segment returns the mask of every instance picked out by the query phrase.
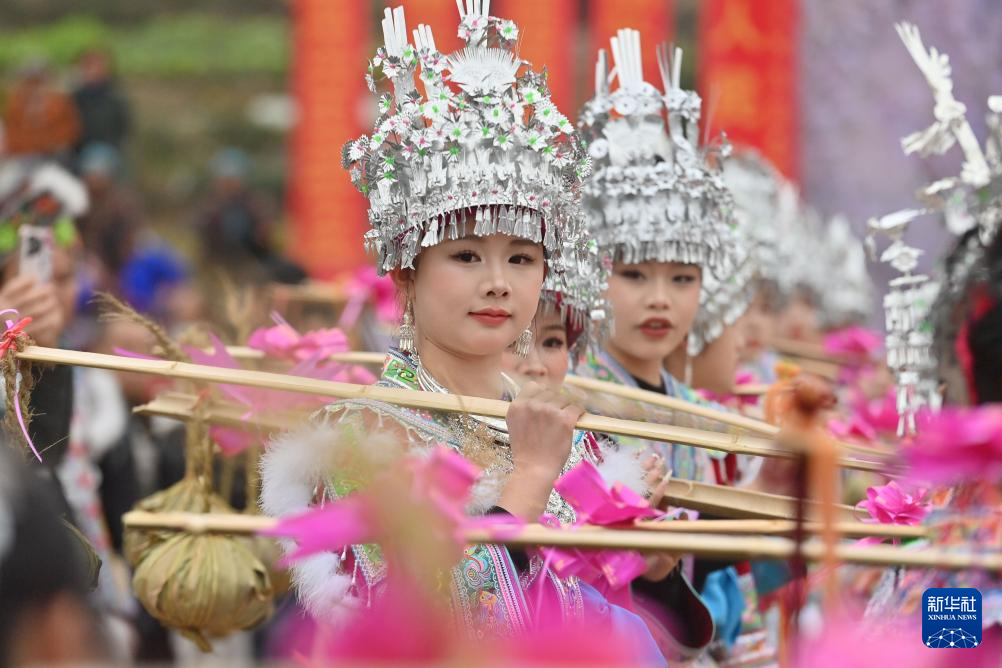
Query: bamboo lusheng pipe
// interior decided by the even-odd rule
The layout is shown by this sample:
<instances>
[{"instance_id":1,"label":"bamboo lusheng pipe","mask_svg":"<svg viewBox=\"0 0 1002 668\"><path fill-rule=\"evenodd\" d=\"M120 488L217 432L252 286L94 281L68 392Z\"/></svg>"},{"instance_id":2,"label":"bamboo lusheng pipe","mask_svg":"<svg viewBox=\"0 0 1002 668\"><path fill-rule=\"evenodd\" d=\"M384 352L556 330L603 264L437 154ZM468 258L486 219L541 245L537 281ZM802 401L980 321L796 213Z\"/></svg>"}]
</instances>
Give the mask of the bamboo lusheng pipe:
<instances>
[{"instance_id":1,"label":"bamboo lusheng pipe","mask_svg":"<svg viewBox=\"0 0 1002 668\"><path fill-rule=\"evenodd\" d=\"M871 361L866 355L843 354L831 353L821 344L791 339L772 339L769 344L781 356L790 356L844 366L861 366Z\"/></svg>"},{"instance_id":2,"label":"bamboo lusheng pipe","mask_svg":"<svg viewBox=\"0 0 1002 668\"><path fill-rule=\"evenodd\" d=\"M209 425L240 429L254 433L260 432L266 435L277 432L292 430L304 424L309 417L309 413L305 411L280 411L257 414L248 419L246 407L224 401L210 400L204 402L204 419ZM194 395L168 391L159 395L149 402L132 408L135 414L154 415L184 421L193 419L192 407L198 398Z\"/></svg>"},{"instance_id":3,"label":"bamboo lusheng pipe","mask_svg":"<svg viewBox=\"0 0 1002 668\"><path fill-rule=\"evenodd\" d=\"M780 354L781 360L795 365L803 372L813 374L830 381L835 382L840 378L841 368L837 363L797 357L792 355Z\"/></svg>"},{"instance_id":4,"label":"bamboo lusheng pipe","mask_svg":"<svg viewBox=\"0 0 1002 668\"><path fill-rule=\"evenodd\" d=\"M271 291L273 299L284 302L327 303L335 305L340 305L346 302L348 298L347 290L343 284L338 283L308 282L300 285L272 284Z\"/></svg>"},{"instance_id":5,"label":"bamboo lusheng pipe","mask_svg":"<svg viewBox=\"0 0 1002 668\"><path fill-rule=\"evenodd\" d=\"M232 369L156 359L134 358L95 353L30 346L18 354L19 358L38 362L64 364L143 373L188 380L239 385L346 399L365 399L420 409L467 413L491 417L505 418L510 402L458 395L338 382L243 369ZM575 425L578 429L664 442L684 444L729 453L771 457L790 458L793 454L759 438L665 425L610 418L585 413ZM839 462L844 467L857 470L882 471L885 467L884 463L844 457Z\"/></svg>"},{"instance_id":6,"label":"bamboo lusheng pipe","mask_svg":"<svg viewBox=\"0 0 1002 668\"><path fill-rule=\"evenodd\" d=\"M756 434L774 438L779 432L779 428L762 420L740 415L642 389L590 378L569 375L564 379L565 384L579 389L603 393L708 419ZM385 359L385 355L377 352L349 351L330 355L329 360L339 363L381 365ZM265 355L260 351L252 348L235 346L226 348L228 352L237 359L264 359ZM838 445L845 450L875 457L887 456L885 452L839 440ZM756 384L753 388L755 394L764 394L769 386Z\"/></svg>"},{"instance_id":7,"label":"bamboo lusheng pipe","mask_svg":"<svg viewBox=\"0 0 1002 668\"><path fill-rule=\"evenodd\" d=\"M151 513L143 511L131 511L125 515L125 525L136 528L171 528L193 532L249 533L263 530L257 522L246 522L241 518L248 517L259 519L260 515L246 514ZM784 535L794 532L794 522L782 520L674 520L670 521L639 521L635 524L625 528L629 530L666 533L713 534L718 535ZM898 539L916 539L928 537L928 530L922 526L870 525L857 522L849 522L839 525L849 537L876 537ZM580 531L603 530L601 526L585 525L574 530ZM809 532L816 533L822 528L815 523L809 523L806 527ZM274 520L269 518L268 528Z\"/></svg>"},{"instance_id":8,"label":"bamboo lusheng pipe","mask_svg":"<svg viewBox=\"0 0 1002 668\"><path fill-rule=\"evenodd\" d=\"M795 516L795 498L756 491L681 480L670 480L665 493L666 500L672 504L728 518L755 518L769 520L792 520ZM306 418L306 413L293 411L269 413L248 418L244 407L220 401L209 401L202 404L203 418L207 424L242 429L265 434L289 430L301 425ZM146 404L136 407L134 411L141 414L161 416L186 421L193 418L193 407L198 397L177 392L165 392ZM854 508L838 504L838 519L843 522L859 525Z\"/></svg>"},{"instance_id":9,"label":"bamboo lusheng pipe","mask_svg":"<svg viewBox=\"0 0 1002 668\"><path fill-rule=\"evenodd\" d=\"M784 559L793 555L795 547L792 540L770 536L712 535L700 533L590 527L582 530L561 530L530 524L497 536L484 529L467 530L465 538L469 543L493 543L516 547L546 546L591 549L629 549L647 552L668 552L713 557L726 557L744 559L769 558ZM861 545L839 544L834 552L841 562L881 566L892 566L957 570L980 569L992 571L1002 570L1002 553L978 553L931 547L912 549L891 545ZM249 534L268 530L276 527L277 519L262 516L176 513L150 513L132 511L124 515L123 520L127 527L195 532ZM825 548L818 542L811 541L800 546L803 556L813 561L822 560Z\"/></svg>"},{"instance_id":10,"label":"bamboo lusheng pipe","mask_svg":"<svg viewBox=\"0 0 1002 668\"><path fill-rule=\"evenodd\" d=\"M792 497L719 485L675 479L668 482L664 497L670 504L731 519L771 519L796 520L796 500ZM846 522L858 521L856 512L853 507L841 504L836 504L837 521ZM819 513L818 504L812 501L807 501L808 515L811 519L816 519Z\"/></svg>"}]
</instances>

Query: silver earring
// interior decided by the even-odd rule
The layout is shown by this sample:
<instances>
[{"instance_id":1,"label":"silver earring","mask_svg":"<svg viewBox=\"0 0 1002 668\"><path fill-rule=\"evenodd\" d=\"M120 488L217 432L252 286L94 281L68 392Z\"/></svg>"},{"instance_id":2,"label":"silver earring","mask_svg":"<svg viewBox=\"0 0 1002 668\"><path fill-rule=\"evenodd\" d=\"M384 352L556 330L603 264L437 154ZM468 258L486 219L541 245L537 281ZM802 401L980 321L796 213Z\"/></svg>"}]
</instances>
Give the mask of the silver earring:
<instances>
[{"instance_id":1,"label":"silver earring","mask_svg":"<svg viewBox=\"0 0 1002 668\"><path fill-rule=\"evenodd\" d=\"M523 358L528 356L533 342L533 334L531 329L526 328L519 336L515 343L514 350L515 354Z\"/></svg>"},{"instance_id":2,"label":"silver earring","mask_svg":"<svg viewBox=\"0 0 1002 668\"><path fill-rule=\"evenodd\" d=\"M400 351L405 353L410 354L415 352L415 329L413 323L413 313L412 300L408 298L404 311L401 325L398 331L398 347Z\"/></svg>"}]
</instances>

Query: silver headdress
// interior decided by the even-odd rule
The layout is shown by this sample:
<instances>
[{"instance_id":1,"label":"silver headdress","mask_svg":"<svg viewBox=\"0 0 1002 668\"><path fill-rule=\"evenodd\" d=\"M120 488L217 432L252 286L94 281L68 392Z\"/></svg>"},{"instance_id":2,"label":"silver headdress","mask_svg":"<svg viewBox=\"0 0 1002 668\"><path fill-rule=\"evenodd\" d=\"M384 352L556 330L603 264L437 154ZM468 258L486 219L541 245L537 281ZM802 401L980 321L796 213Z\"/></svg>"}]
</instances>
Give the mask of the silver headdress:
<instances>
[{"instance_id":1,"label":"silver headdress","mask_svg":"<svg viewBox=\"0 0 1002 668\"><path fill-rule=\"evenodd\" d=\"M534 73L515 53L519 30L513 22L489 16L490 0L457 0L461 17L458 33L467 46L447 56L437 51L429 26L421 25L414 31L415 47L408 42L402 7L387 11L383 22L384 46L377 50L366 78L372 92L387 79L394 93L384 92L379 96L379 115L373 133L345 144L342 160L357 188L370 199L369 220L372 228L365 236L367 247L376 252L380 274L397 267L410 267L421 248L470 233L480 236L505 233L542 242L551 255L559 254L564 238L578 226L578 188L591 167L572 124L551 102L544 74ZM423 95L418 89L414 75L419 68Z\"/></svg>"},{"instance_id":2,"label":"silver headdress","mask_svg":"<svg viewBox=\"0 0 1002 668\"><path fill-rule=\"evenodd\" d=\"M558 309L565 324L572 329L580 333L571 348L571 360L575 361L592 346L596 346L608 334L611 327L611 317L605 295L608 285L608 277L611 272L611 258L600 250L596 241L585 232L567 241L554 272L553 265L544 282L541 300L544 305Z\"/></svg>"},{"instance_id":3,"label":"silver headdress","mask_svg":"<svg viewBox=\"0 0 1002 668\"><path fill-rule=\"evenodd\" d=\"M915 415L922 406L936 405L935 387L928 382L934 363L931 357L932 336L926 323L929 307L930 280L926 274L913 274L922 251L905 243L902 237L912 221L927 212L923 210L903 210L877 219L871 218L868 222L870 233L867 241L871 249L875 248L874 235L879 233L888 237L892 243L880 254L880 260L889 264L902 275L891 280L883 304L885 311L887 365L895 376L897 388L896 407L899 414L898 435L915 433Z\"/></svg>"},{"instance_id":4,"label":"silver headdress","mask_svg":"<svg viewBox=\"0 0 1002 668\"><path fill-rule=\"evenodd\" d=\"M717 339L727 327L731 326L745 313L754 297L757 286L757 265L753 256L749 251L747 240L736 231L724 237L725 242L729 243L730 268L722 279L711 273L706 274L702 282L699 308L687 338L687 355L692 356L699 355L705 347Z\"/></svg>"},{"instance_id":5,"label":"silver headdress","mask_svg":"<svg viewBox=\"0 0 1002 668\"><path fill-rule=\"evenodd\" d=\"M700 147L698 122L702 103L696 93L681 89L681 49L657 48L663 91L643 80L639 31L624 28L610 41L616 70L609 76L605 50L600 50L595 74L596 96L584 105L577 122L595 166L595 175L584 185L583 194L588 226L601 247L612 253L614 260L632 263L647 261L693 263L719 274L727 268L726 230L732 211L729 193L711 160L725 156L728 146ZM619 81L615 91L609 90L612 79Z\"/></svg>"},{"instance_id":6,"label":"silver headdress","mask_svg":"<svg viewBox=\"0 0 1002 668\"><path fill-rule=\"evenodd\" d=\"M802 232L803 209L796 189L770 164L754 150L745 149L726 161L723 167L723 178L734 204L732 233L727 235L731 269L723 280L712 275L704 276L700 307L688 338L687 352L691 356L697 355L745 312L762 281L768 283L781 302L789 298L795 286L801 284L805 277L796 272L799 241L805 236Z\"/></svg>"},{"instance_id":7,"label":"silver headdress","mask_svg":"<svg viewBox=\"0 0 1002 668\"><path fill-rule=\"evenodd\" d=\"M1002 118L1002 98L995 96L988 100L990 137L984 152L966 119L966 107L953 97L949 57L934 48L926 49L916 26L900 22L895 28L933 92L935 122L927 128L903 138L902 146L906 154L942 154L958 143L966 158L959 176L936 181L917 192L918 198L925 208L905 210L870 221L871 237L868 241L873 248L872 233L882 232L893 242L880 257L903 274L892 280L884 303L887 320L887 341L888 365L895 372L898 388L899 432L913 432L915 428L914 413L923 405L937 406L939 398L931 350L933 336L929 320L931 280L925 275L911 275L921 251L904 243L902 237L913 220L926 213L942 212L950 232L966 236L959 250L966 252L971 258L955 257L953 268L938 301L955 299L951 286L967 284L964 275L978 265L976 258L997 233L1002 206L999 186L1002 182Z\"/></svg>"},{"instance_id":8,"label":"silver headdress","mask_svg":"<svg viewBox=\"0 0 1002 668\"><path fill-rule=\"evenodd\" d=\"M856 236L845 216L836 215L826 223L823 238L823 256L819 274L824 276L825 282L820 291L820 311L824 327L833 328L865 323L871 315L874 301L874 286L867 267L866 249L862 238Z\"/></svg>"},{"instance_id":9,"label":"silver headdress","mask_svg":"<svg viewBox=\"0 0 1002 668\"><path fill-rule=\"evenodd\" d=\"M785 269L789 267L790 249L784 231L789 226L785 219L797 216L798 202L795 190L774 167L757 152L750 149L741 149L728 159L723 167L723 179L733 198L735 207L734 216L739 234L747 239L759 271L760 278L778 286Z\"/></svg>"}]
</instances>

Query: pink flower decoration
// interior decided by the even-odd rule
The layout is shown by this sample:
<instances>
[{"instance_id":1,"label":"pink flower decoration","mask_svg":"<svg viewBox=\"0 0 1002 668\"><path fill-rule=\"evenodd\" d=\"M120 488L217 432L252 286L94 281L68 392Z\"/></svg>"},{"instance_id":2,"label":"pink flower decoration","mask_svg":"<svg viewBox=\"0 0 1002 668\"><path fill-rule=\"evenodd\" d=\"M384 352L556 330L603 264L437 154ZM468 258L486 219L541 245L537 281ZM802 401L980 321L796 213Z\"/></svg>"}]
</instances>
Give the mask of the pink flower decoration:
<instances>
[{"instance_id":1,"label":"pink flower decoration","mask_svg":"<svg viewBox=\"0 0 1002 668\"><path fill-rule=\"evenodd\" d=\"M377 318L384 323L392 324L398 322L402 315L395 285L388 276L379 276L374 267L367 266L358 270L348 283L347 291L351 296L342 313L339 323L340 328L349 329L355 324L363 306L366 302L371 302L375 311Z\"/></svg>"},{"instance_id":2,"label":"pink flower decoration","mask_svg":"<svg viewBox=\"0 0 1002 668\"><path fill-rule=\"evenodd\" d=\"M930 511L932 505L925 501L927 489L918 489L914 494L910 494L901 488L894 480L886 485L868 488L866 500L860 501L857 507L866 510L875 521L882 524L915 525L920 524Z\"/></svg>"},{"instance_id":3,"label":"pink flower decoration","mask_svg":"<svg viewBox=\"0 0 1002 668\"><path fill-rule=\"evenodd\" d=\"M829 430L836 436L840 438L855 438L865 441L873 441L882 433L896 435L899 418L893 389L890 389L882 398L875 400L868 400L861 391L855 390L849 404L851 415L846 419L834 419L829 422Z\"/></svg>"},{"instance_id":4,"label":"pink flower decoration","mask_svg":"<svg viewBox=\"0 0 1002 668\"><path fill-rule=\"evenodd\" d=\"M277 411L302 409L311 410L321 407L329 401L322 396L259 388L246 387L222 383L216 386L226 398L248 408L242 419L250 420L253 416L269 411ZM317 379L369 384L375 381L373 375L363 368L349 365L318 363L327 356L320 352L314 356L299 362L287 371L288 374ZM194 362L224 368L239 369L243 366L228 352L225 345L213 334L210 338L213 348L210 353L194 346L186 346L184 350ZM236 454L244 450L255 441L261 442L261 437L252 430L214 428L212 434L226 455Z\"/></svg>"},{"instance_id":5,"label":"pink flower decoration","mask_svg":"<svg viewBox=\"0 0 1002 668\"><path fill-rule=\"evenodd\" d=\"M346 352L349 348L347 337L340 329L335 328L316 330L301 334L276 314L272 314L277 323L274 327L257 329L251 335L248 341L248 346L261 351L270 356L289 359L301 362L314 358L321 360L339 352Z\"/></svg>"},{"instance_id":6,"label":"pink flower decoration","mask_svg":"<svg viewBox=\"0 0 1002 668\"><path fill-rule=\"evenodd\" d=\"M939 413L928 415L914 440L904 448L904 456L910 467L910 474L913 479L945 484L952 484L969 480L979 480L990 483L1002 480L1002 407L995 404L971 409L945 409Z\"/></svg>"},{"instance_id":7,"label":"pink flower decoration","mask_svg":"<svg viewBox=\"0 0 1002 668\"><path fill-rule=\"evenodd\" d=\"M631 489L618 483L609 488L593 464L586 459L558 479L554 487L574 509L577 516L576 526L591 524L607 526L632 524L635 520L663 517L662 512L650 506L646 500ZM628 584L646 571L646 561L640 553L634 551L616 550L591 551L574 549L542 548L541 552L548 563L563 577L576 576L591 584L613 602L626 607L630 606ZM556 524L554 518L545 517L545 523Z\"/></svg>"},{"instance_id":8,"label":"pink flower decoration","mask_svg":"<svg viewBox=\"0 0 1002 668\"><path fill-rule=\"evenodd\" d=\"M879 636L873 637L868 636L869 626L846 618L826 620L823 632L817 637L803 640L797 649L792 664L795 668L886 668L890 666L907 666L911 668L931 668L942 666L943 655L951 653L930 651L921 641L921 629L914 626L891 626L880 630Z\"/></svg>"},{"instance_id":9,"label":"pink flower decoration","mask_svg":"<svg viewBox=\"0 0 1002 668\"><path fill-rule=\"evenodd\" d=\"M828 425L829 431L838 438L843 439L852 438L868 442L876 439L877 433L873 426L871 425L858 415L854 415L846 420L835 418L829 420Z\"/></svg>"},{"instance_id":10,"label":"pink flower decoration","mask_svg":"<svg viewBox=\"0 0 1002 668\"><path fill-rule=\"evenodd\" d=\"M882 347L882 339L878 334L865 328L853 326L829 333L824 340L824 349L831 354L865 357L869 358Z\"/></svg>"},{"instance_id":11,"label":"pink flower decoration","mask_svg":"<svg viewBox=\"0 0 1002 668\"><path fill-rule=\"evenodd\" d=\"M709 390L701 389L696 389L696 394L703 399L721 404L727 406L754 406L758 404L759 397L752 395L738 395L730 393L717 393ZM756 376L748 372L741 372L735 375L735 386L751 384L756 382Z\"/></svg>"},{"instance_id":12,"label":"pink flower decoration","mask_svg":"<svg viewBox=\"0 0 1002 668\"><path fill-rule=\"evenodd\" d=\"M288 556L287 561L294 562L321 552L337 552L349 545L393 540L392 532L381 526L379 489L383 486L376 482L371 489L362 490L348 497L298 515L281 519L277 526L263 533L270 536L292 538L297 542L297 550ZM452 540L457 548L463 545L466 530L470 528L489 528L502 534L518 526L519 522L510 516L492 516L472 519L465 514L465 505L478 472L476 468L460 455L445 446L437 446L429 456L411 456L405 464L411 476L410 499L413 504L428 506L445 517L450 528L448 536L429 536L428 540Z\"/></svg>"},{"instance_id":13,"label":"pink flower decoration","mask_svg":"<svg viewBox=\"0 0 1002 668\"><path fill-rule=\"evenodd\" d=\"M614 525L631 523L638 519L651 519L661 517L664 513L651 507L645 499L630 488L617 482L612 487L608 487L595 466L586 459L556 480L554 487L575 510L578 524Z\"/></svg>"}]
</instances>

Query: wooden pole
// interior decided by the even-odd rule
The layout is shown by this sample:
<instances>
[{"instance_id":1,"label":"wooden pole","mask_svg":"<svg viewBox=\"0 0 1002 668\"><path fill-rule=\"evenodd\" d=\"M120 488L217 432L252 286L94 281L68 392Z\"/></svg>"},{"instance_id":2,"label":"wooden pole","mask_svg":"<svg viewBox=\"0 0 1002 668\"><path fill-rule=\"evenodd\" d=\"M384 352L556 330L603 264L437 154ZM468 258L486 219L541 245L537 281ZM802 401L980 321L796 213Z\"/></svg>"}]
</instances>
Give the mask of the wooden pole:
<instances>
[{"instance_id":1,"label":"wooden pole","mask_svg":"<svg viewBox=\"0 0 1002 668\"><path fill-rule=\"evenodd\" d=\"M505 418L510 402L467 396L356 384L308 378L246 369L232 369L165 360L133 358L95 353L29 346L17 357L36 362L75 365L141 373L195 381L239 385L344 399L366 399L419 409L466 413L490 417ZM575 426L579 429L662 442L685 444L728 453L773 457L791 458L794 454L764 439L681 427L610 418L585 413ZM884 463L842 456L839 463L846 468L871 471L884 471Z\"/></svg>"},{"instance_id":2,"label":"wooden pole","mask_svg":"<svg viewBox=\"0 0 1002 668\"><path fill-rule=\"evenodd\" d=\"M666 500L675 505L728 518L750 518L790 520L795 519L795 498L744 489L680 480L670 480L665 493ZM247 419L245 408L231 403L201 400L200 416L207 424L241 429L254 433L260 433L264 439L271 433L291 430L303 425L309 417L306 411L290 411L259 414ZM185 421L193 419L193 408L199 400L197 396L175 392L165 392L146 404L136 407L134 411L141 414L154 415ZM846 523L859 524L852 506L837 505L838 519ZM811 507L811 513L816 512L816 508Z\"/></svg>"},{"instance_id":3,"label":"wooden pole","mask_svg":"<svg viewBox=\"0 0 1002 668\"><path fill-rule=\"evenodd\" d=\"M545 546L571 548L636 550L644 552L665 552L722 558L753 559L765 558L780 559L788 558L794 554L795 546L790 539L771 536L722 535L717 534L594 527L575 529L552 529L535 523L495 535L490 529L471 529L466 531L465 538L468 543L493 543L516 547L532 547ZM1002 570L1002 554L940 548L911 549L892 545L861 545L839 544L835 550L839 561L857 564L958 570L979 569L993 571ZM153 513L132 510L122 518L126 526L131 528L186 531L196 533L220 533L253 534L272 529L278 524L275 518L237 514ZM801 546L804 557L812 561L824 559L825 546L817 541L810 541Z\"/></svg>"},{"instance_id":4,"label":"wooden pole","mask_svg":"<svg viewBox=\"0 0 1002 668\"><path fill-rule=\"evenodd\" d=\"M599 392L708 419L758 435L772 437L778 434L779 428L763 420L737 414L650 391L595 379L569 375L564 380L565 385L588 391ZM349 364L381 365L385 359L385 354L375 352L349 351L330 355L331 361ZM261 351L247 347L233 346L226 349L235 359L265 359ZM884 452L852 443L839 441L839 446L847 451L878 457L885 456ZM750 385L746 392L750 394L764 394L769 387L765 385ZM735 389L740 393L742 385Z\"/></svg>"}]
</instances>

